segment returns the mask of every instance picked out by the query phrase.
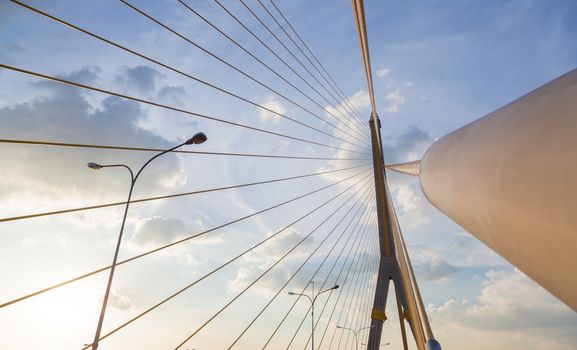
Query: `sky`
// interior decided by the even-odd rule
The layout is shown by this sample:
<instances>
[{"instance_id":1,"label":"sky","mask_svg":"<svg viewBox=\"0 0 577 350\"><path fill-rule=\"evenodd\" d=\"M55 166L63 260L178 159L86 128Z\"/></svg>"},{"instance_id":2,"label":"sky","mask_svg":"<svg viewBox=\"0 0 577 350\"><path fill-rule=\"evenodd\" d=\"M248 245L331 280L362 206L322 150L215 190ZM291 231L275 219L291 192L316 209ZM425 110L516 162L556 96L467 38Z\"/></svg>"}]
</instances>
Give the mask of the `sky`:
<instances>
[{"instance_id":1,"label":"sky","mask_svg":"<svg viewBox=\"0 0 577 350\"><path fill-rule=\"evenodd\" d=\"M153 153L147 152L15 144L4 140L24 140L166 149L201 131L209 136L205 144L185 146L186 150L334 159L296 159L171 153L150 163L134 187L134 198L169 195L324 172L324 174L265 184L131 204L120 252L121 261L201 232L198 237L118 267L103 331L107 333L262 241L267 241L100 343L100 349L174 349L230 300L232 304L183 344L183 349L260 348L274 349L305 348L310 330L307 321L293 334L307 314L307 302L286 294L290 291L310 291L310 279L318 290L339 283L340 289L318 297L327 310L317 313L316 344L321 349L354 348L352 337L338 333L337 324L358 329L368 325L378 252L368 139L362 125L367 123L370 107L351 6L348 1L275 1L363 118L353 120L340 114L349 107L287 40L293 58L237 0L218 0L267 45L270 51L213 1L185 1L189 6L253 55L242 50L177 1L126 1L175 31L171 32L117 0L28 1L26 3L152 59L148 60L61 24L8 1L0 2L0 63L208 116L217 120L53 82L2 68L0 79L0 218L124 201L131 181L124 169L106 168L94 173L85 163L126 164L137 170ZM577 67L577 4L573 1L404 1L364 1L385 160L389 163L416 160L437 139ZM417 179L390 172L388 182L434 333L445 349L577 349L577 314L434 208L422 195ZM0 221L0 304L110 264L124 209L120 206L29 219ZM77 349L92 341L107 277L101 273L72 284L0 309L0 349ZM393 294L389 298L382 346L400 348L401 341ZM288 40L255 0L245 1L281 39ZM285 118L211 88L209 83L290 118ZM306 194L301 198L223 227L219 226ZM270 307L243 333L244 329L270 300ZM227 123L235 123L276 133L266 133ZM295 309L279 324L292 303Z\"/></svg>"}]
</instances>

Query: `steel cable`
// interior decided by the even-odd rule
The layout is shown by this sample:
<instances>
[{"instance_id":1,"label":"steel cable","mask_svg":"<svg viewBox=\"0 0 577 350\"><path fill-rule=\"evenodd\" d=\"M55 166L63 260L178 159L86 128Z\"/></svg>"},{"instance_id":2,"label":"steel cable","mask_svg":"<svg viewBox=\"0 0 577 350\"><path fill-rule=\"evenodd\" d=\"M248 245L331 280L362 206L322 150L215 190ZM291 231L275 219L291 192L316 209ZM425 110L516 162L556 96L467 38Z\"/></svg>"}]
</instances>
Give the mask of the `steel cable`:
<instances>
[{"instance_id":1,"label":"steel cable","mask_svg":"<svg viewBox=\"0 0 577 350\"><path fill-rule=\"evenodd\" d=\"M266 208L209 229L148 251L146 252L121 261L117 262L117 266L122 265L149 255L168 248L182 243L236 223L261 214L287 204L298 200L319 192L323 190L337 185L367 172L367 170L325 186L288 200ZM109 265L70 279L36 291L6 302L0 304L0 308L2 308L42 294L47 292L97 274L107 270L112 267Z\"/></svg>"},{"instance_id":2,"label":"steel cable","mask_svg":"<svg viewBox=\"0 0 577 350\"><path fill-rule=\"evenodd\" d=\"M193 116L221 123L235 126L292 140L298 141L325 147L354 153L364 154L365 152L361 151L357 151L321 143L309 140L254 127L202 114L152 101L99 88L53 76L48 75L9 65L0 63L0 68L3 68L41 78L64 84L82 88L113 96L122 98L165 109Z\"/></svg>"},{"instance_id":3,"label":"steel cable","mask_svg":"<svg viewBox=\"0 0 577 350\"><path fill-rule=\"evenodd\" d=\"M349 328L358 330L362 328L358 326L360 316L365 307L362 307L366 304L367 296L371 293L371 288L366 288L363 293L364 284L361 283L359 290L356 296L351 300L351 305L354 299L355 305L353 309L353 314L351 318L351 323ZM367 266L367 274L369 278L366 282L370 281L370 274L376 258L375 256L371 257ZM345 349L349 348L348 347L350 336L350 332L347 332L347 338L345 342ZM352 338L353 342L358 339ZM347 322L346 320L344 324L346 326ZM343 335L341 333L341 338ZM340 345L338 349L336 350L340 349ZM370 320L370 317L367 319ZM348 320L348 314L347 317Z\"/></svg>"},{"instance_id":4,"label":"steel cable","mask_svg":"<svg viewBox=\"0 0 577 350\"><path fill-rule=\"evenodd\" d=\"M250 34L264 47L275 57L281 62L292 72L297 76L314 91L324 100L328 103L331 104L325 96L324 96L314 87L299 73L288 63L281 57L267 44L236 16L218 0L214 0L220 8L232 18ZM338 100L336 99L329 93L330 96L339 104ZM320 85L326 90L324 86Z\"/></svg>"},{"instance_id":5,"label":"steel cable","mask_svg":"<svg viewBox=\"0 0 577 350\"><path fill-rule=\"evenodd\" d=\"M344 99L344 100L350 109L352 111L356 114L364 127L370 134L370 129L365 125L363 118L359 112L353 104L333 78L328 72L323 65L309 47L287 18L273 0L269 0L273 6L290 28L311 55L321 68L326 74L340 93L339 96Z\"/></svg>"},{"instance_id":6,"label":"steel cable","mask_svg":"<svg viewBox=\"0 0 577 350\"><path fill-rule=\"evenodd\" d=\"M211 152L213 151L190 151L177 149L169 152L172 153L186 154L209 155L222 156L245 157L283 159L306 160L321 160L344 161L371 160L370 158L354 158L318 157L300 156L278 155L272 155L249 153ZM160 152L165 151L165 149L159 148L132 147L108 145L83 144L32 140L0 139L0 143L22 144L67 147L85 148L104 149L131 151Z\"/></svg>"},{"instance_id":7,"label":"steel cable","mask_svg":"<svg viewBox=\"0 0 577 350\"><path fill-rule=\"evenodd\" d=\"M350 309L353 300L358 292L359 288L359 283L362 272L366 270L367 265L369 261L368 255L365 253L363 256L363 262L361 266L356 271L353 278L355 281L348 285L350 288L348 289L340 311L339 316L336 323L338 326L341 322L341 319L344 311ZM332 345L335 333L336 335L337 328L335 327L333 335L333 339L331 339L331 343L329 345L329 349L332 349ZM345 304L347 304L347 300L349 300L349 296L351 297L348 309L345 309ZM340 347L340 340L339 342L339 349ZM353 292L351 296L351 291Z\"/></svg>"},{"instance_id":8,"label":"steel cable","mask_svg":"<svg viewBox=\"0 0 577 350\"><path fill-rule=\"evenodd\" d=\"M188 10L194 14L219 33L263 66L298 92L308 100L341 122L341 119L329 110L324 108L319 102L313 99L307 94L274 69L251 52L218 27L195 10L192 7L182 0L176 0ZM325 98L309 84L308 84L323 100L340 113L343 117L347 118L340 110Z\"/></svg>"},{"instance_id":9,"label":"steel cable","mask_svg":"<svg viewBox=\"0 0 577 350\"><path fill-rule=\"evenodd\" d=\"M370 207L366 207L365 213L359 217L354 227L351 231L352 233L348 236L347 240L343 245L337 257L333 263L330 270L327 274L320 288L321 289L325 288L326 283L330 277L333 270L338 262L339 262L343 252L353 236L356 238L352 241L347 254L347 259L352 250L356 241L360 238L361 234L361 230L357 230L357 228L360 222L364 222L367 216L366 214L371 212ZM276 327L272 334L269 337L267 341L263 346L262 349L266 348L296 305L300 299L300 295L299 295ZM314 277L314 274L309 281L301 291L300 294L303 294L311 282ZM306 312L298 328L300 329L306 318L310 309L310 306ZM351 221L344 230L346 231L350 225ZM333 291L330 291L328 298L330 298L330 294ZM356 216L358 214L358 210L355 215ZM318 272L318 268L315 274ZM338 282L338 278L335 282ZM358 232L355 234L354 232Z\"/></svg>"},{"instance_id":10,"label":"steel cable","mask_svg":"<svg viewBox=\"0 0 577 350\"><path fill-rule=\"evenodd\" d=\"M175 348L175 350L179 349L211 322L227 308L263 277L275 267L304 242L308 238L313 234L333 216L335 215L338 210L344 206L348 202L344 202L336 211L334 211L318 225L308 234L301 239L298 243L289 250L279 259L269 267L252 282L239 293L234 297L230 300L222 307L218 311L187 337ZM340 193L339 196L358 184L358 183L350 187L346 190Z\"/></svg>"},{"instance_id":11,"label":"steel cable","mask_svg":"<svg viewBox=\"0 0 577 350\"><path fill-rule=\"evenodd\" d=\"M252 105L291 121L297 124L323 134L330 137L355 146L358 147L362 147L346 140L319 129L306 123L302 122L266 107L232 92L191 75L161 62L146 55L142 54L110 40L84 29L57 17L53 16L34 7L16 0L9 0L12 2L20 6L37 13L54 21L69 27L94 38L116 47L122 50L165 68L174 72L233 97Z\"/></svg>"},{"instance_id":12,"label":"steel cable","mask_svg":"<svg viewBox=\"0 0 577 350\"><path fill-rule=\"evenodd\" d=\"M375 116L377 115L376 106L374 92L372 76L370 59L369 46L367 36L365 17L364 9L363 0L352 0L353 10L359 41L361 48L361 52L364 64L367 83L368 88L371 102L372 111L372 115Z\"/></svg>"},{"instance_id":13,"label":"steel cable","mask_svg":"<svg viewBox=\"0 0 577 350\"><path fill-rule=\"evenodd\" d=\"M233 258L192 282L163 300L134 317L128 321L117 327L100 338L99 341L105 339L147 314L194 286L200 282L206 279L230 264L277 236L295 224L301 221L305 218L339 197L350 189L357 186L362 180L359 181L314 209L308 212L303 216L292 222L268 237L237 255ZM92 346L92 344L88 344L81 350L84 350Z\"/></svg>"},{"instance_id":14,"label":"steel cable","mask_svg":"<svg viewBox=\"0 0 577 350\"><path fill-rule=\"evenodd\" d=\"M371 241L371 233L372 231L368 229L368 226L365 226L363 234L367 234L367 240L363 242L363 249L360 251L364 251L368 245ZM318 317L315 326L315 330L321 321L325 310L329 302L331 295L329 295ZM344 288L340 290L334 305L333 306L333 311L327 322L327 328L330 324L330 321L334 312L334 311L337 306ZM287 350L295 339L301 327L302 327L303 321L301 321L301 323L293 335L293 337L287 348ZM357 246L357 251L355 251L355 255L353 256L353 260L357 259L357 263L355 266L355 270L357 270L361 260L360 258L357 258L358 251L359 246ZM343 286L347 280L353 264L353 261L351 261L343 282ZM337 278L341 275L346 265L347 264L343 264ZM309 336L305 344L304 348L306 348L311 340L311 337ZM319 349L322 344L322 338L318 345ZM351 289L351 284L348 284L346 288Z\"/></svg>"},{"instance_id":15,"label":"steel cable","mask_svg":"<svg viewBox=\"0 0 577 350\"><path fill-rule=\"evenodd\" d=\"M324 313L325 308L328 304L328 300L327 300L322 309L317 319L317 321L315 325L315 329L316 329L321 321ZM311 340L311 337L309 336L305 345L305 349L306 348ZM365 228L363 235L366 232L373 232L369 230L368 229L368 228ZM299 326L299 330L301 328L304 320L304 317L303 320ZM374 210L374 207L376 206L372 206L370 211ZM370 243L370 240L367 242ZM319 346L320 348L320 344L319 342ZM370 234L369 237L370 239ZM298 333L298 328L297 331Z\"/></svg>"},{"instance_id":16,"label":"steel cable","mask_svg":"<svg viewBox=\"0 0 577 350\"><path fill-rule=\"evenodd\" d=\"M232 349L234 346L267 309L284 289L289 284L304 265L304 262L276 293L259 312L243 330L240 334L228 348L228 350ZM341 219L333 228L323 241L323 242L335 231L354 208L362 199L366 199L369 193L367 189L355 203L351 207ZM335 242L329 251L325 256L323 260L319 265L309 281L307 287L312 279L313 279L324 264L332 252L336 247L346 232L346 228L345 228ZM349 222L349 225L356 216L356 212ZM315 253L320 248L321 244L315 249ZM357 213L362 207L360 205ZM320 289L324 288L323 284Z\"/></svg>"},{"instance_id":17,"label":"steel cable","mask_svg":"<svg viewBox=\"0 0 577 350\"><path fill-rule=\"evenodd\" d=\"M214 188L202 190L167 195L130 200L130 203L137 203L174 198L199 194L219 191L239 188L278 182L292 180L309 177L316 176L364 167L369 165L362 165L353 167L322 172L295 176L283 178L262 181L235 185ZM122 201L124 202L115 202L96 205L72 208L24 215L0 218L0 222L14 221L39 217L49 216L75 212L98 209L122 205L124 205L128 202Z\"/></svg>"},{"instance_id":18,"label":"steel cable","mask_svg":"<svg viewBox=\"0 0 577 350\"><path fill-rule=\"evenodd\" d=\"M239 0L243 5L251 14L276 40L300 65L334 100L338 106L339 102L338 99L330 92L306 66L301 60L297 58L294 54L272 30L262 20L243 0ZM220 2L219 0L214 1Z\"/></svg>"},{"instance_id":19,"label":"steel cable","mask_svg":"<svg viewBox=\"0 0 577 350\"><path fill-rule=\"evenodd\" d=\"M344 290L344 288L338 292L337 298L334 304L330 315L322 335L321 339L318 345L319 349L320 349L324 340L327 331L333 316L335 312L340 299ZM352 260L346 271L343 284L344 284L348 281L353 265ZM355 264L355 271L361 264L361 258L357 258L357 262ZM365 242L362 250L365 250L368 245L371 241L369 238ZM370 238L370 233L375 231L368 230L368 225L364 231L369 233L368 237ZM342 272L345 269L346 265L343 265L339 273L339 277ZM328 302L328 300L323 308L323 312ZM355 254L355 258L358 251L358 246Z\"/></svg>"},{"instance_id":20,"label":"steel cable","mask_svg":"<svg viewBox=\"0 0 577 350\"><path fill-rule=\"evenodd\" d=\"M338 91L333 87L329 81L312 61L305 53L299 45L295 41L291 36L276 18L262 2L261 0L257 0L258 3L273 20L286 36L300 52L311 65L326 82L328 86L330 86L338 95ZM357 128L359 124L366 126L366 124L362 124L355 118L351 118L351 122L352 121L356 122Z\"/></svg>"},{"instance_id":21,"label":"steel cable","mask_svg":"<svg viewBox=\"0 0 577 350\"><path fill-rule=\"evenodd\" d=\"M334 128L359 141L369 145L367 141L351 134L332 123L281 93L249 74L200 45L193 41L189 38L170 27L151 15L136 7L127 1L125 0L118 0L133 10L147 18L202 51L249 79L280 97L295 106L308 113L324 123L326 123ZM289 118L283 113L277 113L276 114L295 122L294 118ZM363 147L340 138L338 138L339 140L353 144L359 147ZM265 108L268 112L273 110L258 104L259 108ZM315 130L321 132L320 130L315 128ZM312 126L305 124L300 124L303 125ZM323 106L317 105L321 108ZM332 137L334 135L328 134Z\"/></svg>"}]
</instances>

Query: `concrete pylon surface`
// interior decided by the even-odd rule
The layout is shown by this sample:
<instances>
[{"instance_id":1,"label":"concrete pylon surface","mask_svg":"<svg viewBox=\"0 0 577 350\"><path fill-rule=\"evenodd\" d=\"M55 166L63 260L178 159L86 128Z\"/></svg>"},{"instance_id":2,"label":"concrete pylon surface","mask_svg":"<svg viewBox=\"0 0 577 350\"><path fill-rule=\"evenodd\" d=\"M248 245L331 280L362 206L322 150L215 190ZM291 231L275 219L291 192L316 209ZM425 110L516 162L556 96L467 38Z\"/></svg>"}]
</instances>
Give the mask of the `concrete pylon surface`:
<instances>
[{"instance_id":1,"label":"concrete pylon surface","mask_svg":"<svg viewBox=\"0 0 577 350\"><path fill-rule=\"evenodd\" d=\"M437 140L426 152L418 168L422 190L432 204L577 312L577 70L574 70L503 107Z\"/></svg>"}]
</instances>

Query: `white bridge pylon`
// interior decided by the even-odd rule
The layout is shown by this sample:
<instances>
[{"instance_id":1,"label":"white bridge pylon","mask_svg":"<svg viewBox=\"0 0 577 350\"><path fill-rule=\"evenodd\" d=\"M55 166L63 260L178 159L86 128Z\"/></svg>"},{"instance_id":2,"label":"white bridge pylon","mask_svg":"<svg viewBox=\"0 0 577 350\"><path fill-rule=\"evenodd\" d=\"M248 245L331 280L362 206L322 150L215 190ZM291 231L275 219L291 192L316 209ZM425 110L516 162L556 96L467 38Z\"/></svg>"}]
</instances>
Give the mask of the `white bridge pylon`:
<instances>
[{"instance_id":1,"label":"white bridge pylon","mask_svg":"<svg viewBox=\"0 0 577 350\"><path fill-rule=\"evenodd\" d=\"M442 137L431 145L420 162L386 165L389 169L418 176L424 194L432 204L574 310L577 311L577 70L573 70L503 107L473 122Z\"/></svg>"}]
</instances>

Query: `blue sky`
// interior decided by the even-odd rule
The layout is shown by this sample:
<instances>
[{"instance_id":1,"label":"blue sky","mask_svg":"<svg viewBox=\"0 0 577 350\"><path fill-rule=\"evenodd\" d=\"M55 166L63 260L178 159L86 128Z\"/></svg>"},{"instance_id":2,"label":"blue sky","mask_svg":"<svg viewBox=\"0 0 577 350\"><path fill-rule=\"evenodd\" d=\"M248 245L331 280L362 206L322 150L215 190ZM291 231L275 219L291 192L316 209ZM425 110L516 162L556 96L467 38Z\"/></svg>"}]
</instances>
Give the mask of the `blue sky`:
<instances>
[{"instance_id":1,"label":"blue sky","mask_svg":"<svg viewBox=\"0 0 577 350\"><path fill-rule=\"evenodd\" d=\"M382 125L386 161L417 160L435 139L490 112L577 66L577 2L568 1L423 1L419 2L369 1L365 2L377 103ZM66 1L29 1L40 9L181 70L250 99L332 135L323 134L261 110L6 1L0 4L0 62L241 123L351 150L350 137L234 71L117 1ZM445 348L544 349L575 349L577 315L432 207L423 196L416 179L389 173L390 186L436 336ZM372 207L362 188L346 202L353 190L283 232L265 247L234 263L210 279L102 342L101 349L172 348L342 204L343 208L247 294L185 346L198 349L227 348L260 307L273 295L326 235L328 240L236 347L242 349L259 348L292 299L285 291L301 289L321 265L316 281L333 280L343 262L336 255L350 233L372 232L375 225L360 223L357 230L337 224L346 210L356 211L355 201L370 215ZM207 133L209 142L188 149L216 152L234 152L317 157L368 157L367 149L355 153L268 135L45 81L4 69L0 71L0 138L166 148L201 130ZM121 208L114 207L79 213L0 223L0 272L5 282L0 292L1 302L109 264L122 213ZM286 206L230 226L119 269L105 329L110 330L351 186L353 180ZM1 144L0 206L3 217L123 200L127 189L127 175L111 169L95 173L84 167L87 162L142 164L148 153ZM267 185L132 205L120 257L126 258L267 207L368 169L359 168L332 174ZM41 345L49 349L78 348L92 339L105 277L99 276L0 310L0 348L27 349ZM135 190L136 198L184 192L364 165L366 161L291 160L194 155L169 155L147 167ZM368 118L369 106L350 2L344 1L281 1L277 3L357 108ZM133 4L332 123L346 127L248 56L175 1L158 2L135 0ZM321 98L211 1L188 1L192 7L324 106ZM223 3L322 92L318 86L237 1ZM305 303L299 303L268 349L285 349L295 328L306 313ZM358 261L367 263L361 275L367 291L374 281L375 244L360 245ZM389 303L389 321L385 324L382 341L401 346L394 303ZM369 311L370 293L351 294L350 298ZM335 272L321 262L333 242L336 248L328 262L337 261ZM302 327L292 348L304 348L309 328ZM368 324L357 313L342 317L353 327ZM321 324L333 333L336 321L321 317ZM264 16L255 0L246 3Z\"/></svg>"}]
</instances>

